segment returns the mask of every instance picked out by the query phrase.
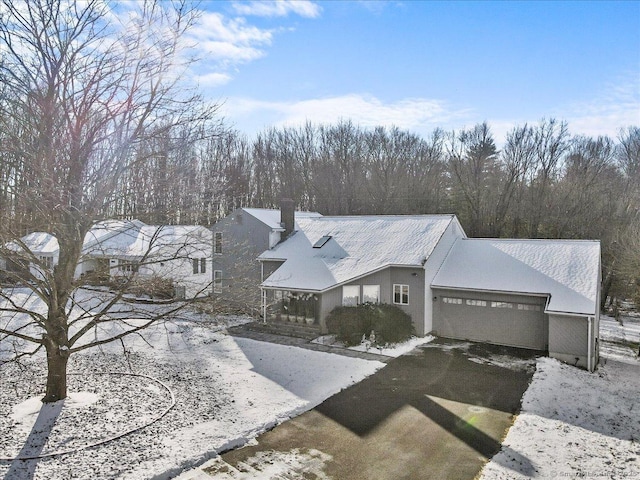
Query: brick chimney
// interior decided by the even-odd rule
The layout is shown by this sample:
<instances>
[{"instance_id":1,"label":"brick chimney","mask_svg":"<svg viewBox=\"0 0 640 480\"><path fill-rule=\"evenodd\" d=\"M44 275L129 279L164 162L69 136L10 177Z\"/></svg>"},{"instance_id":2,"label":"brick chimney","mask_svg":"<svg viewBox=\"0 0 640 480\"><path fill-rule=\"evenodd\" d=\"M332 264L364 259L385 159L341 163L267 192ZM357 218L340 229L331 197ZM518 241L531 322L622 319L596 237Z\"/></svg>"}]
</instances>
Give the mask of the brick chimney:
<instances>
[{"instance_id":1,"label":"brick chimney","mask_svg":"<svg viewBox=\"0 0 640 480\"><path fill-rule=\"evenodd\" d=\"M286 239L294 230L294 226L295 218L294 213L295 209L295 205L293 199L283 198L280 203L281 219L281 226L285 229L281 236L282 240Z\"/></svg>"}]
</instances>

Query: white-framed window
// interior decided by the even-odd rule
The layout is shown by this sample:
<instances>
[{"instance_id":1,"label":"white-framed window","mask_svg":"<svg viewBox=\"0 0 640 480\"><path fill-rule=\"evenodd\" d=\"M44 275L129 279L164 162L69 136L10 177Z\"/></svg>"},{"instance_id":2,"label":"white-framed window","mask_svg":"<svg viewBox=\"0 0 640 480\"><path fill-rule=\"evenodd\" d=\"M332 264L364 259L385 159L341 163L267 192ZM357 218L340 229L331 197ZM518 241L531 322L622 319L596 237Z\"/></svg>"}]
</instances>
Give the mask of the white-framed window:
<instances>
[{"instance_id":1,"label":"white-framed window","mask_svg":"<svg viewBox=\"0 0 640 480\"><path fill-rule=\"evenodd\" d=\"M129 273L134 273L138 272L139 266L140 265L136 262L131 262L122 260L118 260L118 267L119 271Z\"/></svg>"},{"instance_id":2,"label":"white-framed window","mask_svg":"<svg viewBox=\"0 0 640 480\"><path fill-rule=\"evenodd\" d=\"M443 297L442 299L443 303L451 304L462 305L463 301L463 299L461 298L447 297Z\"/></svg>"},{"instance_id":3,"label":"white-framed window","mask_svg":"<svg viewBox=\"0 0 640 480\"><path fill-rule=\"evenodd\" d=\"M530 304L520 304L520 302L517 306L518 310L529 311L541 311L541 307L540 305Z\"/></svg>"},{"instance_id":4,"label":"white-framed window","mask_svg":"<svg viewBox=\"0 0 640 480\"><path fill-rule=\"evenodd\" d=\"M471 299L466 299L465 301L466 305L471 306L487 307L487 302L483 300Z\"/></svg>"},{"instance_id":5,"label":"white-framed window","mask_svg":"<svg viewBox=\"0 0 640 480\"><path fill-rule=\"evenodd\" d=\"M222 254L222 246L223 236L222 232L215 232L214 237L214 253L217 254Z\"/></svg>"},{"instance_id":6,"label":"white-framed window","mask_svg":"<svg viewBox=\"0 0 640 480\"><path fill-rule=\"evenodd\" d=\"M360 302L360 285L344 285L343 288L343 293L342 306L357 306Z\"/></svg>"},{"instance_id":7,"label":"white-framed window","mask_svg":"<svg viewBox=\"0 0 640 480\"><path fill-rule=\"evenodd\" d=\"M491 307L494 308L509 308L509 309L513 308L513 304L508 302L502 302L492 301L491 303Z\"/></svg>"},{"instance_id":8,"label":"white-framed window","mask_svg":"<svg viewBox=\"0 0 640 480\"><path fill-rule=\"evenodd\" d=\"M213 289L214 293L222 293L222 275L224 273L220 270L214 270L213 281Z\"/></svg>"},{"instance_id":9,"label":"white-framed window","mask_svg":"<svg viewBox=\"0 0 640 480\"><path fill-rule=\"evenodd\" d=\"M409 305L409 286L401 284L393 284L393 304Z\"/></svg>"},{"instance_id":10,"label":"white-framed window","mask_svg":"<svg viewBox=\"0 0 640 480\"><path fill-rule=\"evenodd\" d=\"M192 258L193 270L193 274L201 274L206 273L206 258L194 258L193 260Z\"/></svg>"},{"instance_id":11,"label":"white-framed window","mask_svg":"<svg viewBox=\"0 0 640 480\"><path fill-rule=\"evenodd\" d=\"M380 285L362 285L362 303L369 303L376 304L380 302Z\"/></svg>"}]
</instances>

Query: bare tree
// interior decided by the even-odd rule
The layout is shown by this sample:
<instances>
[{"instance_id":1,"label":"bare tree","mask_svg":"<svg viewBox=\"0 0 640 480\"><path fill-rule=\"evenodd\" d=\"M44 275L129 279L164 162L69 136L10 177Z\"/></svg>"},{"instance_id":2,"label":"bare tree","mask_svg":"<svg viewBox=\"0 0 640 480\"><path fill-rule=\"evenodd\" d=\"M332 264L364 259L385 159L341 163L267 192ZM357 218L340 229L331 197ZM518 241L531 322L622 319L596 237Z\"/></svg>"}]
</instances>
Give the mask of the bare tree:
<instances>
[{"instance_id":1,"label":"bare tree","mask_svg":"<svg viewBox=\"0 0 640 480\"><path fill-rule=\"evenodd\" d=\"M5 82L0 107L0 129L5 133L2 156L14 159L28 178L14 193L17 208L29 212L22 225L10 224L2 233L3 244L18 244L22 253L41 274L35 275L28 267L13 273L45 306L45 311L31 311L28 303L16 303L4 289L3 318L0 335L16 338L46 349L48 370L45 402L53 402L66 397L66 372L69 355L87 346L87 335L109 316L109 308L89 319L78 334L69 335L75 292L84 285L75 275L82 256L85 237L102 214L123 194L119 181L126 172L161 153L141 148L156 144L153 139L188 126L190 132L201 132L199 125L213 120L215 108L207 106L194 92L183 87L180 80L188 62L181 48L182 36L194 22L193 12L183 4L147 1L111 5L101 1L36 0L25 2L2 0L0 20L0 43L3 53L0 75ZM59 244L59 259L52 270L19 238L24 229L35 226L52 234ZM24 314L30 317L32 330L12 326L11 317ZM113 339L139 330L139 326L131 326ZM120 294L105 305L115 308Z\"/></svg>"}]
</instances>

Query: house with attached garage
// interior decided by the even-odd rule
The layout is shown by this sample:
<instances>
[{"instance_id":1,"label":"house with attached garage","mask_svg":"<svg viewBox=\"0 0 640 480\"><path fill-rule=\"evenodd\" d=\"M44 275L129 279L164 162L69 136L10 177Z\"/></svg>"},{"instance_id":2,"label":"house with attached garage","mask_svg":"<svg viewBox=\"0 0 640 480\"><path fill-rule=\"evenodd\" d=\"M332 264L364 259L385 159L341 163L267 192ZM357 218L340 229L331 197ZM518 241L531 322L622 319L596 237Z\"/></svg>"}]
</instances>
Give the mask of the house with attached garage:
<instances>
[{"instance_id":1,"label":"house with attached garage","mask_svg":"<svg viewBox=\"0 0 640 480\"><path fill-rule=\"evenodd\" d=\"M438 336L546 351L552 357L592 371L598 363L600 273L600 246L598 241L468 239L455 215L417 215L413 216L361 216L297 218L287 238L258 254L263 279L261 285L262 315L265 321L293 321L313 324L326 331L326 317L335 307L369 302L394 304L410 314L417 335L433 334Z\"/></svg>"}]
</instances>

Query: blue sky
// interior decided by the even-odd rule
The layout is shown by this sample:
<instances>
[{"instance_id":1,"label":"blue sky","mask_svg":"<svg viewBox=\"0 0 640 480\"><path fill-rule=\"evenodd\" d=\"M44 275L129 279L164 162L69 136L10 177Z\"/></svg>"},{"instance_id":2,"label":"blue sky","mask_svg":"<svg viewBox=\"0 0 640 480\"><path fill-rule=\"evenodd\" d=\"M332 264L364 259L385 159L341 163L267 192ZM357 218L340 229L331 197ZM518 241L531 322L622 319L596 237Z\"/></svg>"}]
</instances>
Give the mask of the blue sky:
<instances>
[{"instance_id":1,"label":"blue sky","mask_svg":"<svg viewBox=\"0 0 640 480\"><path fill-rule=\"evenodd\" d=\"M640 1L575 1L499 2L343 1L317 2L301 1L202 2L203 15L193 35L201 61L198 65L199 82L208 99L223 101L222 111L228 123L251 136L269 126L299 125L308 120L314 123L334 123L344 118L362 126L395 125L425 136L435 128L460 129L487 120L499 142L512 126L551 117L568 121L571 133L615 136L621 127L640 124Z\"/></svg>"}]
</instances>

